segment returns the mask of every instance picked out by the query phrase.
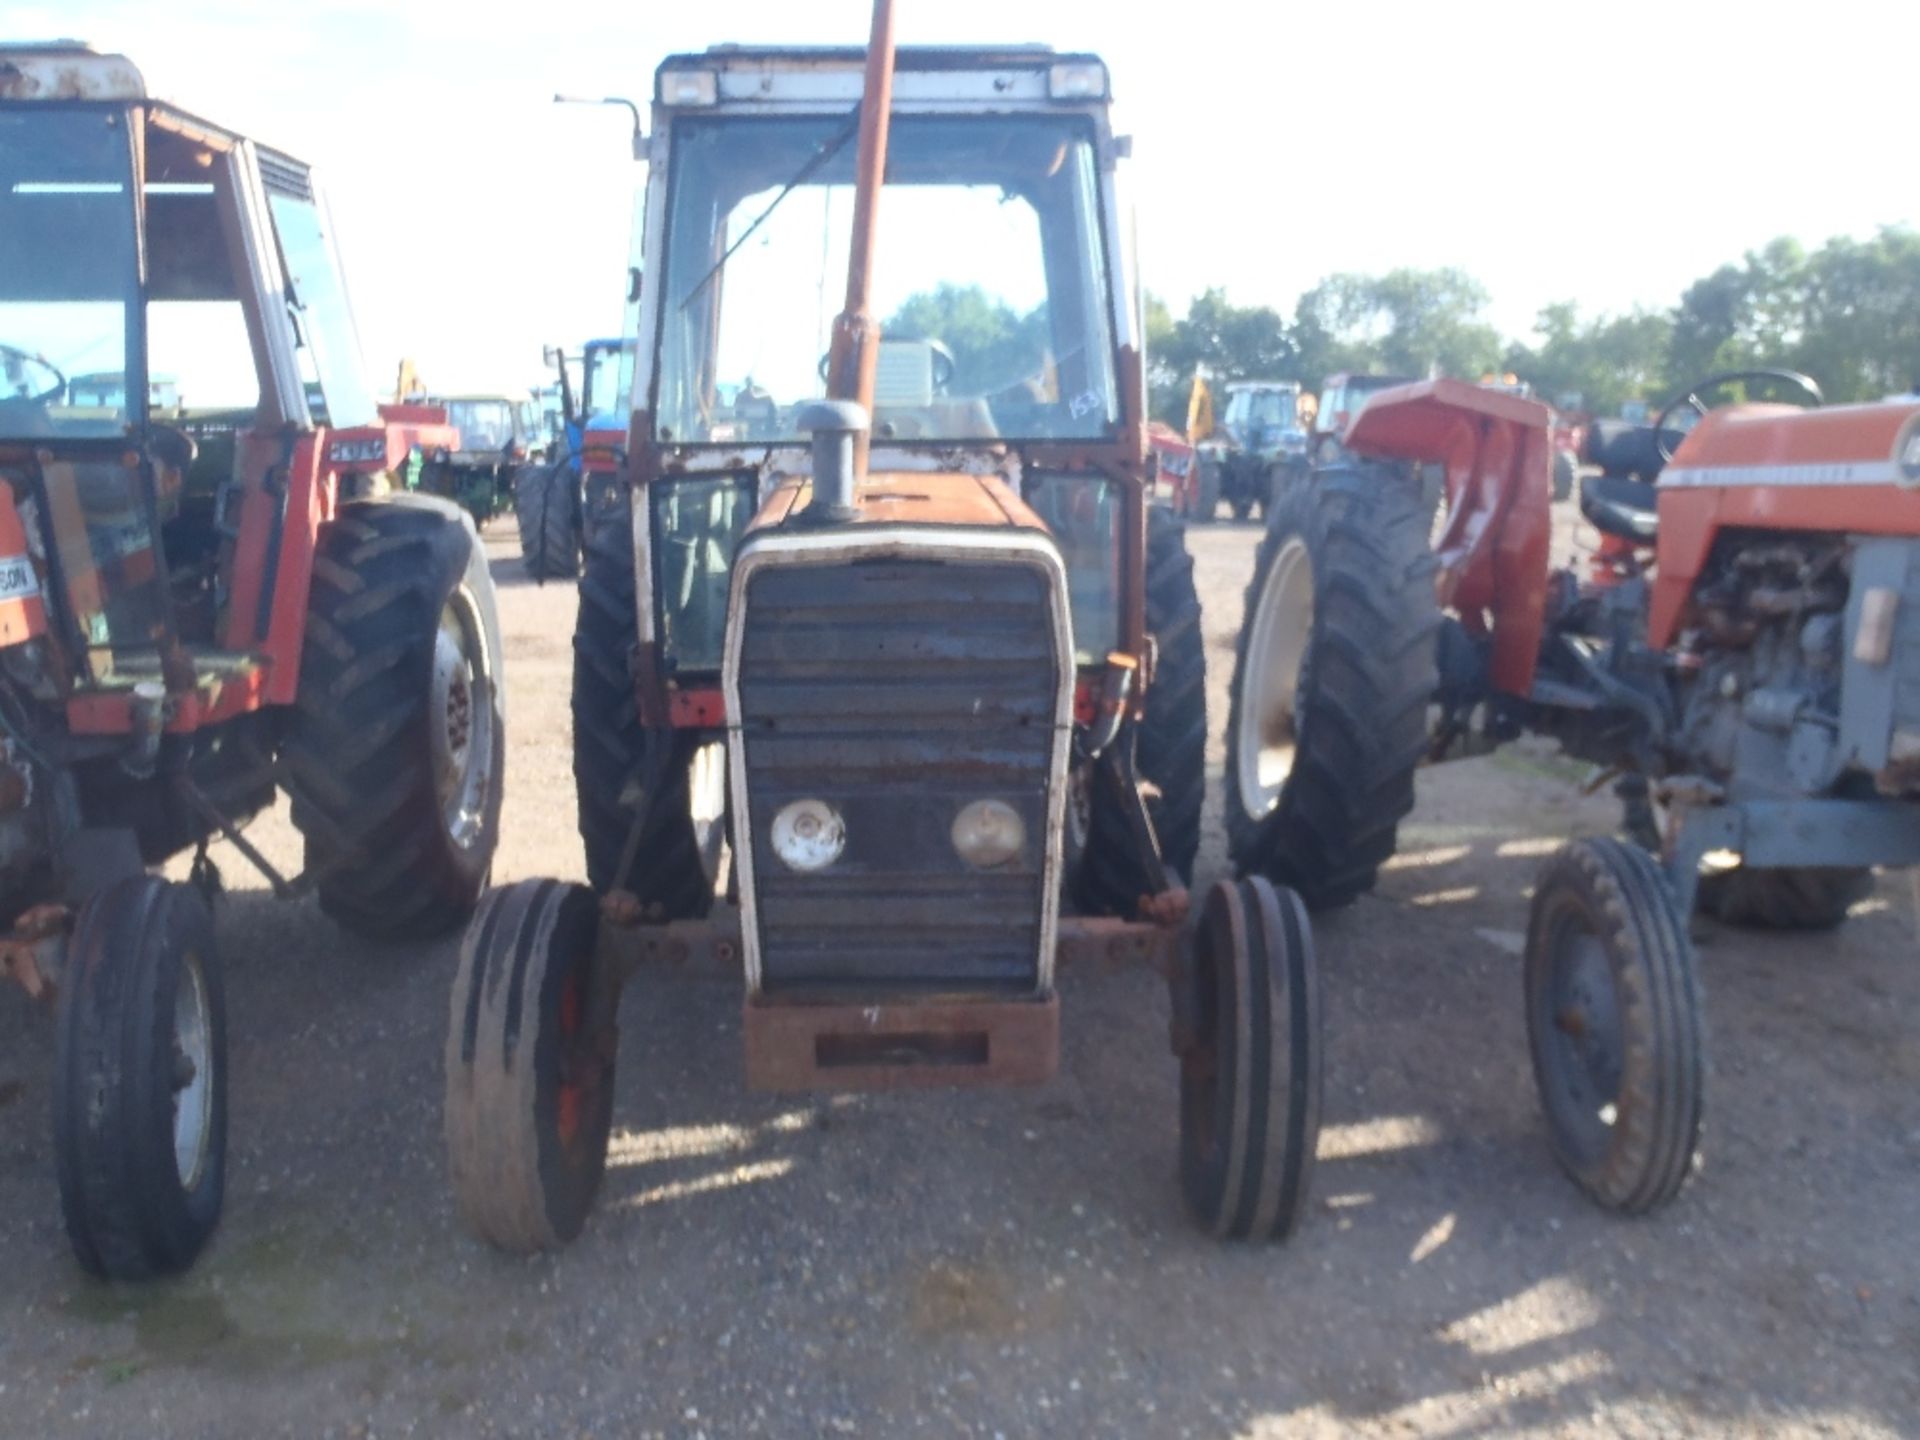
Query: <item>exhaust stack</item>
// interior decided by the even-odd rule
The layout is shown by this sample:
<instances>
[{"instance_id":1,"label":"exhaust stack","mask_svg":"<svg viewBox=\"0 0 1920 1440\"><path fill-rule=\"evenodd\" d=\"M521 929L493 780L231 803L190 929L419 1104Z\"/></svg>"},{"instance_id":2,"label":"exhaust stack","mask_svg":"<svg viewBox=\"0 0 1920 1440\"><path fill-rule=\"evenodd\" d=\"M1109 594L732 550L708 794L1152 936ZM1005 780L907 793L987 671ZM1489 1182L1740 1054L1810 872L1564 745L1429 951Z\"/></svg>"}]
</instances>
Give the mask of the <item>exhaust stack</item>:
<instances>
[{"instance_id":1,"label":"exhaust stack","mask_svg":"<svg viewBox=\"0 0 1920 1440\"><path fill-rule=\"evenodd\" d=\"M856 185L845 308L834 323L829 354L827 404L811 408L802 421L814 434L815 470L812 509L836 505L851 514L855 489L866 476L880 329L870 310L878 199L886 168L894 61L893 0L875 0L861 106L856 165ZM832 475L822 471L820 462L828 455L844 455L844 466Z\"/></svg>"}]
</instances>

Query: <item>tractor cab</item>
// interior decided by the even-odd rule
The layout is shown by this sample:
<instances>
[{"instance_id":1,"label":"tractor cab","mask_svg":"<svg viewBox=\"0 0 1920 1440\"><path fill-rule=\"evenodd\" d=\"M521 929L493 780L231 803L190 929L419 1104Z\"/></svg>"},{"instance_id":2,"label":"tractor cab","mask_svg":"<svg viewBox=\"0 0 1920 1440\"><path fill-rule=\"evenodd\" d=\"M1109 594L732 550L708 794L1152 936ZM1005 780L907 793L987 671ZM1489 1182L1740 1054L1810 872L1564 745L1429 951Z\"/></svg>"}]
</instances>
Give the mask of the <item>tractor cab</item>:
<instances>
[{"instance_id":1,"label":"tractor cab","mask_svg":"<svg viewBox=\"0 0 1920 1440\"><path fill-rule=\"evenodd\" d=\"M281 582L301 580L314 528L331 510L335 481L385 468L417 438L388 430L364 374L323 197L306 165L149 98L139 73L126 59L66 44L0 48L0 271L0 548L27 552L46 584L40 621L76 726L110 732L129 727L129 705L162 692L182 727L290 697L300 611L275 605ZM324 424L331 439L324 455L315 432Z\"/></svg>"}]
</instances>

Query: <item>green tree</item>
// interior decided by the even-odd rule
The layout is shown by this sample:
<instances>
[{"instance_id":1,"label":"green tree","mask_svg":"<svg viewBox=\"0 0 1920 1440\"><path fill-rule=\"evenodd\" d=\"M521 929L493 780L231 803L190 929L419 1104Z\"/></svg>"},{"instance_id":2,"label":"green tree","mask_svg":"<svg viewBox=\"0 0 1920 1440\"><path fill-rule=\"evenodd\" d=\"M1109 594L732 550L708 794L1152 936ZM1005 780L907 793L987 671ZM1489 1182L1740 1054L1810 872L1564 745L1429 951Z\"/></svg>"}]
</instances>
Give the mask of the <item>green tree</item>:
<instances>
[{"instance_id":1,"label":"green tree","mask_svg":"<svg viewBox=\"0 0 1920 1440\"><path fill-rule=\"evenodd\" d=\"M1583 320L1574 302L1559 302L1543 308L1536 322L1537 345L1516 344L1508 349L1504 368L1532 385L1536 394L1551 404L1603 414L1614 414L1629 399L1650 399L1665 392L1665 366L1673 336L1672 316L1639 309L1622 316Z\"/></svg>"},{"instance_id":2,"label":"green tree","mask_svg":"<svg viewBox=\"0 0 1920 1440\"><path fill-rule=\"evenodd\" d=\"M1453 268L1426 270L1400 268L1379 276L1336 273L1303 295L1296 309L1295 340L1304 358L1311 357L1321 375L1341 369L1372 369L1415 376L1437 373L1475 379L1498 365L1504 351L1499 334L1482 316L1490 298L1482 285L1464 272Z\"/></svg>"},{"instance_id":3,"label":"green tree","mask_svg":"<svg viewBox=\"0 0 1920 1440\"><path fill-rule=\"evenodd\" d=\"M1046 365L1049 331L1045 304L1024 315L978 286L944 284L909 297L883 325L889 339L936 340L948 348L954 357L954 375L949 389L960 396L993 394L1042 371Z\"/></svg>"}]
</instances>

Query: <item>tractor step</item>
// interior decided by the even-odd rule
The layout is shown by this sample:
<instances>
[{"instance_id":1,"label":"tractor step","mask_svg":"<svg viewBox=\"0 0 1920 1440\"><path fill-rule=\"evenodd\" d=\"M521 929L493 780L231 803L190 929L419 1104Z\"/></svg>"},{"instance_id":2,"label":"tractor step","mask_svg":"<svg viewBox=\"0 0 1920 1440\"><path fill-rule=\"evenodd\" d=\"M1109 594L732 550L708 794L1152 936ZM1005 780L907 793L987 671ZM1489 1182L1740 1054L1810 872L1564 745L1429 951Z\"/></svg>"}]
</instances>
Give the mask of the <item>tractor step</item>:
<instances>
[{"instance_id":1,"label":"tractor step","mask_svg":"<svg viewBox=\"0 0 1920 1440\"><path fill-rule=\"evenodd\" d=\"M872 1003L814 1003L749 997L744 1007L743 1034L749 1087L761 1090L854 1090L1038 1083L1052 1077L1059 1063L1058 997L1052 995L1014 1000L913 1000Z\"/></svg>"}]
</instances>

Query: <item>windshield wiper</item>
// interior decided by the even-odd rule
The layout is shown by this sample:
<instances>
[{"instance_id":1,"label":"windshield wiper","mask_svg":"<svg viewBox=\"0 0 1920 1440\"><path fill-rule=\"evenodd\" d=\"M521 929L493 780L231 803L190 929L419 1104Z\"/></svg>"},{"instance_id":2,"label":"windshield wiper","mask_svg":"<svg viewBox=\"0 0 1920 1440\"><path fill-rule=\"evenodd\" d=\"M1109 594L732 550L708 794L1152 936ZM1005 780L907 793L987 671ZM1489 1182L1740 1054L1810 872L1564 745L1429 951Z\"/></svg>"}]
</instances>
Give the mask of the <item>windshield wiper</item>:
<instances>
[{"instance_id":1,"label":"windshield wiper","mask_svg":"<svg viewBox=\"0 0 1920 1440\"><path fill-rule=\"evenodd\" d=\"M816 151L785 185L769 204L725 251L687 295L680 307L684 312L719 274L729 260L757 231L792 191L804 184L821 168L837 154L858 131L860 111L857 105L845 126Z\"/></svg>"}]
</instances>

